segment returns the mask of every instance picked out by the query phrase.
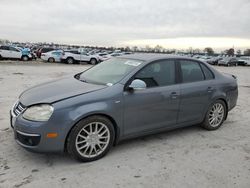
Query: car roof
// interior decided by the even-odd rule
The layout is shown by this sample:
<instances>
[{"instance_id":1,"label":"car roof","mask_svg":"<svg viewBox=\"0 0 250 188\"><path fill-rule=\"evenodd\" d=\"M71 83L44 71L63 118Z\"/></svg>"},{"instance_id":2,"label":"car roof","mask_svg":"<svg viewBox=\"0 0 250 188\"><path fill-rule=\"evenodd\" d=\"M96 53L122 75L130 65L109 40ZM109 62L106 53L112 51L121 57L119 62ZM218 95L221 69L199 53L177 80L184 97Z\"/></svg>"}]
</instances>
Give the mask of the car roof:
<instances>
[{"instance_id":1,"label":"car roof","mask_svg":"<svg viewBox=\"0 0 250 188\"><path fill-rule=\"evenodd\" d=\"M118 58L125 58L130 59L139 60L147 62L158 60L165 59L184 59L197 60L189 57L187 57L182 56L167 54L160 54L144 53L139 53L137 54L131 54L119 56Z\"/></svg>"}]
</instances>

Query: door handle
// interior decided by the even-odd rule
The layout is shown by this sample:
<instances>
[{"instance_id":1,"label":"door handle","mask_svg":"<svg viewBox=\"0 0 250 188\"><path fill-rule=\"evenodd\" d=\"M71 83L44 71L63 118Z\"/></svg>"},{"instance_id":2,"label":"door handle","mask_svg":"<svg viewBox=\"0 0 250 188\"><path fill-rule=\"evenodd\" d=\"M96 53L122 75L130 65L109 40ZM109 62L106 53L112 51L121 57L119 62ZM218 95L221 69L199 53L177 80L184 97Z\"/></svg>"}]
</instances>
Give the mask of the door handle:
<instances>
[{"instance_id":1,"label":"door handle","mask_svg":"<svg viewBox=\"0 0 250 188\"><path fill-rule=\"evenodd\" d=\"M172 92L170 95L170 96L172 99L176 99L179 95L178 96L177 92Z\"/></svg>"},{"instance_id":2,"label":"door handle","mask_svg":"<svg viewBox=\"0 0 250 188\"><path fill-rule=\"evenodd\" d=\"M207 90L209 93L213 92L213 88L209 86L207 89Z\"/></svg>"}]
</instances>

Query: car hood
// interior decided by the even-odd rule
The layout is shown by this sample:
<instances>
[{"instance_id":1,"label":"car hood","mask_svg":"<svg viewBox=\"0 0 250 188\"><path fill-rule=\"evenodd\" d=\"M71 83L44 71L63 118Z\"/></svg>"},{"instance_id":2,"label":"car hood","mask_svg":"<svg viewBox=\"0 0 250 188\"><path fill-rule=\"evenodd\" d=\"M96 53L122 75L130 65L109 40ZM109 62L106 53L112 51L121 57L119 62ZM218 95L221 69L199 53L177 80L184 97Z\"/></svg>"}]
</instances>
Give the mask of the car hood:
<instances>
[{"instance_id":1,"label":"car hood","mask_svg":"<svg viewBox=\"0 0 250 188\"><path fill-rule=\"evenodd\" d=\"M91 92L102 89L107 87L109 86L92 84L84 82L78 80L72 76L73 77L68 77L58 80L38 85L27 90L22 93L19 98L20 101L23 105L28 106L35 104L44 103L52 103L68 98Z\"/></svg>"}]
</instances>

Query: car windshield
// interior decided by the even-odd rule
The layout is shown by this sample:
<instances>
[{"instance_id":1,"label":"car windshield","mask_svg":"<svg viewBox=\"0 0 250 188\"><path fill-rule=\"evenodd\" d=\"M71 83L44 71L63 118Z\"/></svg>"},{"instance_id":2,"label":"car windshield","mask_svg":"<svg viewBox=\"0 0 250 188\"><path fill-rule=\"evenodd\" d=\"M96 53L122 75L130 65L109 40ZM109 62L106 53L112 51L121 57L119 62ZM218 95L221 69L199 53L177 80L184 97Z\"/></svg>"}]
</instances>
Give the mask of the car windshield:
<instances>
[{"instance_id":1,"label":"car windshield","mask_svg":"<svg viewBox=\"0 0 250 188\"><path fill-rule=\"evenodd\" d=\"M116 83L120 81L122 79L133 70L143 62L143 61L128 59L117 58L113 58L111 59L103 62L82 73L79 78L79 80L90 83L101 84L111 86Z\"/></svg>"}]
</instances>

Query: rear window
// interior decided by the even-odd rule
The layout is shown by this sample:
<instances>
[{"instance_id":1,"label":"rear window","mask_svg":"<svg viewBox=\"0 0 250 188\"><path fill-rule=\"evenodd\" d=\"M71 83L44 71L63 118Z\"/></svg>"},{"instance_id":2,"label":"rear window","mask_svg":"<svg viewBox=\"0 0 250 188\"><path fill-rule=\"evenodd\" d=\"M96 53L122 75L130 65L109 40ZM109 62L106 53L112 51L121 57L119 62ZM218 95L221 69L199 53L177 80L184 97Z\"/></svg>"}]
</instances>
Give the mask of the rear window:
<instances>
[{"instance_id":1,"label":"rear window","mask_svg":"<svg viewBox=\"0 0 250 188\"><path fill-rule=\"evenodd\" d=\"M187 60L180 60L180 63L182 75L182 82L184 83L200 81L204 80L204 75L198 62Z\"/></svg>"},{"instance_id":2,"label":"rear window","mask_svg":"<svg viewBox=\"0 0 250 188\"><path fill-rule=\"evenodd\" d=\"M210 80L214 78L213 74L209 69L209 68L204 65L205 64L200 63L202 69L204 73L206 80Z\"/></svg>"}]
</instances>

